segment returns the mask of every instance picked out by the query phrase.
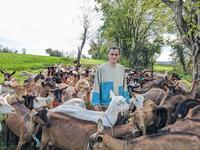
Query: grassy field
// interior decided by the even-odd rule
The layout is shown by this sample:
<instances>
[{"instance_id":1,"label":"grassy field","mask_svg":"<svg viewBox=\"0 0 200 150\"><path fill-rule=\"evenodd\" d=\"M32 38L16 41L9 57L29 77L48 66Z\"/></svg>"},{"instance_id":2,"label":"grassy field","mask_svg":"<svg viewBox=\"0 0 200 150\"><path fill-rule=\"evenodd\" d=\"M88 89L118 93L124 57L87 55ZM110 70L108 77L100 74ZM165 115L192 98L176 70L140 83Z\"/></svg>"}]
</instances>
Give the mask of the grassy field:
<instances>
[{"instance_id":1,"label":"grassy field","mask_svg":"<svg viewBox=\"0 0 200 150\"><path fill-rule=\"evenodd\" d=\"M24 80L25 78L21 76L20 75L22 71L28 72L29 73L34 74L38 73L49 66L56 64L62 63L68 65L73 65L73 61L71 58L67 58L44 56L33 55L25 54L27 55L22 54L6 53L0 53L0 70L7 71L9 72L16 71L16 73L14 76L20 81ZM101 64L107 61L103 60L99 60L87 59L82 59L81 62L84 65L89 66ZM3 76L4 75L0 74L0 82L4 81L3 80Z\"/></svg>"},{"instance_id":2,"label":"grassy field","mask_svg":"<svg viewBox=\"0 0 200 150\"><path fill-rule=\"evenodd\" d=\"M58 57L42 56L26 54L3 53L2 53L0 53L0 70L4 70L11 72L15 70L17 74L13 75L20 81L22 81L26 78L20 76L21 72L23 71L27 72L31 74L36 74L38 73L49 66L56 64L62 63L68 65L73 65L73 59L64 57ZM170 65L163 65L155 64L154 68L155 72L165 73L166 72L170 72L174 71L174 67ZM81 64L82 64L87 67L90 67L94 65L98 65L106 62L106 60L83 59L81 59L81 60ZM184 74L180 72L177 73L182 77L180 78L182 78L191 82L192 76L188 74ZM1 73L0 75L0 82L4 81L3 80L3 77Z\"/></svg>"},{"instance_id":3,"label":"grassy field","mask_svg":"<svg viewBox=\"0 0 200 150\"><path fill-rule=\"evenodd\" d=\"M160 72L163 73L173 71L174 67L173 69L173 66L169 65L164 65L156 64L154 65L154 69L156 72Z\"/></svg>"},{"instance_id":4,"label":"grassy field","mask_svg":"<svg viewBox=\"0 0 200 150\"><path fill-rule=\"evenodd\" d=\"M35 70L42 69L52 64L59 63L70 64L68 65L72 64L72 59L68 58L51 57L47 56L27 55L21 54L2 53L0 53L0 54L0 69L3 70L14 70L18 71L25 70Z\"/></svg>"}]
</instances>

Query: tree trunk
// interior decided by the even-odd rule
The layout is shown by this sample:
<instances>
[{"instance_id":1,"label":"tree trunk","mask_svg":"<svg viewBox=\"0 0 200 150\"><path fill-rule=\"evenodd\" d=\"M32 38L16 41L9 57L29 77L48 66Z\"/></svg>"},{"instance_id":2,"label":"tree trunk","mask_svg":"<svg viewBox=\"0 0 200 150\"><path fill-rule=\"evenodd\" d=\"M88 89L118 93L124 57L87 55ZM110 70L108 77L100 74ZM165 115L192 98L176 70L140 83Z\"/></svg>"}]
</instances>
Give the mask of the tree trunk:
<instances>
[{"instance_id":1,"label":"tree trunk","mask_svg":"<svg viewBox=\"0 0 200 150\"><path fill-rule=\"evenodd\" d=\"M196 40L195 38L192 46L193 50L193 79L196 80L200 80L200 37L196 37ZM200 93L200 83L198 86L197 93Z\"/></svg>"},{"instance_id":2,"label":"tree trunk","mask_svg":"<svg viewBox=\"0 0 200 150\"><path fill-rule=\"evenodd\" d=\"M198 1L192 1L193 7L194 8L190 11L185 11L184 7L184 3L188 3L186 1L180 0L173 1L169 0L162 0L162 2L172 9L175 15L175 21L179 32L183 41L183 44L191 50L193 55L192 54L193 70L193 80L199 80L200 78L200 31L198 27L199 27L200 23L200 15ZM199 83L197 93L200 93L200 85ZM187 16L185 17L183 16L184 13ZM190 18L189 20L184 18L187 18L187 17ZM195 26L197 26L196 28L192 28ZM192 18L195 16L195 19ZM191 25L192 23L192 27Z\"/></svg>"},{"instance_id":3,"label":"tree trunk","mask_svg":"<svg viewBox=\"0 0 200 150\"><path fill-rule=\"evenodd\" d=\"M80 66L80 64L81 52L82 52L78 46L78 53L76 62L77 66Z\"/></svg>"},{"instance_id":4,"label":"tree trunk","mask_svg":"<svg viewBox=\"0 0 200 150\"><path fill-rule=\"evenodd\" d=\"M194 40L192 47L193 53L192 52L193 56L193 79L200 79L200 36L197 36Z\"/></svg>"}]
</instances>

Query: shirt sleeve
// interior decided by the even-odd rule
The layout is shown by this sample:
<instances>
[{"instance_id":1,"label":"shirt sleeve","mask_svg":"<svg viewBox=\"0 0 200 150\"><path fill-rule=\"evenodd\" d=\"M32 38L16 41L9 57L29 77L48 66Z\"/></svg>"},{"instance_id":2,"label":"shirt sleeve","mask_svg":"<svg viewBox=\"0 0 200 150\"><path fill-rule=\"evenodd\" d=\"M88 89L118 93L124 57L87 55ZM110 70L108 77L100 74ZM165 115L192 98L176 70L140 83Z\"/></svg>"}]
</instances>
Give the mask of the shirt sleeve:
<instances>
[{"instance_id":1,"label":"shirt sleeve","mask_svg":"<svg viewBox=\"0 0 200 150\"><path fill-rule=\"evenodd\" d=\"M126 74L124 73L123 87L124 91L123 92L123 97L127 100L125 101L129 104L130 103L130 99L129 94L127 89L127 85Z\"/></svg>"},{"instance_id":2,"label":"shirt sleeve","mask_svg":"<svg viewBox=\"0 0 200 150\"><path fill-rule=\"evenodd\" d=\"M92 94L92 105L95 106L100 105L100 68L98 68L95 74L94 82Z\"/></svg>"}]
</instances>

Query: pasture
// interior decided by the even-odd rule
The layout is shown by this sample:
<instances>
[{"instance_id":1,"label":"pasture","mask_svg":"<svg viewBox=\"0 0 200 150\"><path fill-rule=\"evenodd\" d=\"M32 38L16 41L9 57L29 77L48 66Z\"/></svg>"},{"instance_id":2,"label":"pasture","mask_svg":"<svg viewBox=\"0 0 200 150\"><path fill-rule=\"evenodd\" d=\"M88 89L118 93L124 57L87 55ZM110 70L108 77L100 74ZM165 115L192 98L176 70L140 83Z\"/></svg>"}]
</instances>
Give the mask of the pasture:
<instances>
[{"instance_id":1,"label":"pasture","mask_svg":"<svg viewBox=\"0 0 200 150\"><path fill-rule=\"evenodd\" d=\"M38 73L49 66L62 63L68 66L74 65L73 62L73 58L59 57L42 56L23 54L4 53L0 53L0 70L7 71L9 72L16 71L16 74L14 74L14 77L18 79L21 83L26 79L27 79L27 76L22 76L23 73L32 74L36 74ZM81 62L82 65L89 67L96 65L102 64L106 62L106 60L83 59L82 59ZM174 71L174 70L173 66L167 65L162 65L156 64L154 67L155 72L165 73L166 72L170 72ZM6 135L2 133L1 135L0 133L0 150L10 150L15 149L13 145L11 145L8 147L5 146L5 142L2 137ZM183 80L187 87L189 88L190 84L187 80ZM0 83L4 82L3 81L3 76L4 75L0 74ZM186 78L188 78L190 81L191 77L192 76L190 76ZM2 116L0 116L0 123L2 119ZM184 75L180 77L184 79Z\"/></svg>"},{"instance_id":2,"label":"pasture","mask_svg":"<svg viewBox=\"0 0 200 150\"><path fill-rule=\"evenodd\" d=\"M20 81L22 81L27 77L22 77L20 74L23 72L31 74L39 73L42 70L54 64L58 64L62 63L69 66L72 65L73 65L73 59L68 57L60 57L42 56L26 54L22 54L6 53L0 53L0 70L7 71L9 72L16 71L15 77ZM87 66L97 65L106 62L105 60L99 60L87 59L83 59L82 58L81 63ZM2 74L0 74L0 82L2 82L3 81Z\"/></svg>"},{"instance_id":3,"label":"pasture","mask_svg":"<svg viewBox=\"0 0 200 150\"><path fill-rule=\"evenodd\" d=\"M56 64L62 63L69 66L74 64L73 63L73 59L68 57L58 57L44 56L25 54L5 53L0 53L0 70L8 71L9 72L16 71L16 73L14 76L21 82L28 77L21 76L22 73L36 74L38 73L49 66ZM162 73L174 71L174 67L170 65L167 65L155 64L154 68L155 72L159 72ZM106 60L86 59L81 59L81 64L82 64L89 67L96 65L102 64L106 62ZM190 80L191 82L192 76L190 75L186 75L180 72L179 73L179 74L188 88L190 87ZM0 83L2 83L3 79L3 77L1 73L0 75Z\"/></svg>"},{"instance_id":4,"label":"pasture","mask_svg":"<svg viewBox=\"0 0 200 150\"><path fill-rule=\"evenodd\" d=\"M16 71L15 78L16 78L21 82L28 77L24 76L21 76L22 73L35 74L39 73L41 71L51 65L56 64L62 63L68 66L73 65L73 59L68 57L60 57L44 56L25 54L5 53L0 52L0 70L8 71L9 72ZM171 65L155 64L154 68L155 72L165 73L166 72L170 72L174 71L174 67ZM96 65L102 64L108 61L105 60L89 59L81 59L81 63L85 66L90 67ZM189 74L186 75L181 72L178 72L181 77L188 88L191 86L190 81L192 80L192 76ZM1 84L3 80L3 76L1 73L0 75L0 82Z\"/></svg>"}]
</instances>

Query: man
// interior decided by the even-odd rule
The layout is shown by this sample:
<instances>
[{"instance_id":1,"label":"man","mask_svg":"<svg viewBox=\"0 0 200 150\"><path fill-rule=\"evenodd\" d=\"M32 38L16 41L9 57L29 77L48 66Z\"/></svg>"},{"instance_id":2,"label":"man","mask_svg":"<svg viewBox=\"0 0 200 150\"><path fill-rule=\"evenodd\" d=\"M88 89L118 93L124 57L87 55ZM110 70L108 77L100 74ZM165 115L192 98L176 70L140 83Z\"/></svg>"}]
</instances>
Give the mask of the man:
<instances>
[{"instance_id":1,"label":"man","mask_svg":"<svg viewBox=\"0 0 200 150\"><path fill-rule=\"evenodd\" d=\"M96 73L95 77L94 82L92 97L92 104L94 107L94 109L98 111L102 109L100 108L107 108L110 103L111 100L110 95L110 90L112 90L113 91L115 95L120 95L126 98L126 99L129 104L130 99L128 94L126 82L125 71L124 67L122 65L118 64L118 61L120 57L120 49L116 47L112 47L109 49L108 56L108 63L102 65L98 67Z\"/></svg>"}]
</instances>

